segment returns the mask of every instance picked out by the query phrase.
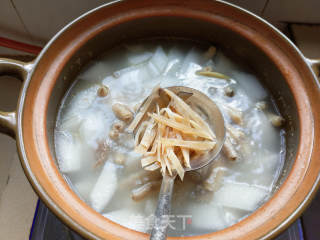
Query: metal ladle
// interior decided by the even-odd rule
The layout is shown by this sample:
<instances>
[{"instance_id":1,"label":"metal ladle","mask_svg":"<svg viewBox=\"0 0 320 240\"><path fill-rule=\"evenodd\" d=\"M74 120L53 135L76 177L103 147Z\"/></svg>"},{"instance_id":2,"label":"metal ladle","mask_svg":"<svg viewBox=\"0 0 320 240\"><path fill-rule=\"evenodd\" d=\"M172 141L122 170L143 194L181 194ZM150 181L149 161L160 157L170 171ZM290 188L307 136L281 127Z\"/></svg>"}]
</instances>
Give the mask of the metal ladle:
<instances>
[{"instance_id":1,"label":"metal ladle","mask_svg":"<svg viewBox=\"0 0 320 240\"><path fill-rule=\"evenodd\" d=\"M216 159L220 152L224 143L225 137L225 129L223 116L218 107L208 96L197 90L192 88L180 86L176 86L167 88L183 99L187 104L191 105L194 109L198 109L206 117L207 122L212 129L216 136L216 140L217 142L215 148L198 158L190 161L191 168L185 168L185 171L191 171L199 169L207 165ZM177 175L176 173L171 176L166 172L163 175L162 183L160 190L157 208L155 214L155 220L150 239L153 240L164 240L167 236L167 230L169 222L168 216L169 217L171 210L171 201L174 183L174 181ZM161 88L159 88L153 92L141 105L137 114L138 120L130 127L133 133L141 121L146 117L146 113L154 110L156 104L165 105L168 103L169 99L163 92Z\"/></svg>"}]
</instances>

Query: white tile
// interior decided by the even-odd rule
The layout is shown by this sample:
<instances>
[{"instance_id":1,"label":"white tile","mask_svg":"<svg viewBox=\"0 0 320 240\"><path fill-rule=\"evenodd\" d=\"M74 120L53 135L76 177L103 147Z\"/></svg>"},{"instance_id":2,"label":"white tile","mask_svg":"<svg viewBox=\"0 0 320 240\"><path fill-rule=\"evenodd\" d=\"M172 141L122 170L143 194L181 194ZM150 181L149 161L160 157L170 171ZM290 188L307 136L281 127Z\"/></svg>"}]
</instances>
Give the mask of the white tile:
<instances>
[{"instance_id":1,"label":"white tile","mask_svg":"<svg viewBox=\"0 0 320 240\"><path fill-rule=\"evenodd\" d=\"M254 13L259 15L261 14L265 4L268 1L266 0L227 0L227 2L229 2L239 6Z\"/></svg>"},{"instance_id":2,"label":"white tile","mask_svg":"<svg viewBox=\"0 0 320 240\"><path fill-rule=\"evenodd\" d=\"M19 160L16 153L11 160L13 161L9 173L10 178L6 187L2 195L0 206L0 226L1 238L4 239L17 240L28 239L37 201L37 195L33 191L27 179L24 174Z\"/></svg>"},{"instance_id":3,"label":"white tile","mask_svg":"<svg viewBox=\"0 0 320 240\"><path fill-rule=\"evenodd\" d=\"M10 1L11 0L1 0L0 15L0 36L9 38L26 42L32 42L32 40L30 36L24 27L17 14Z\"/></svg>"},{"instance_id":4,"label":"white tile","mask_svg":"<svg viewBox=\"0 0 320 240\"><path fill-rule=\"evenodd\" d=\"M65 25L83 13L104 3L109 1L75 0L67 0L69 1L61 0L50 1L38 0L29 1L21 0L13 0L27 28L30 32L37 42L45 43L46 42Z\"/></svg>"},{"instance_id":5,"label":"white tile","mask_svg":"<svg viewBox=\"0 0 320 240\"><path fill-rule=\"evenodd\" d=\"M0 133L0 150L1 154L0 161L0 227L1 239L19 240L24 239L28 239L30 228L34 214L37 198L23 172L17 153L15 141L11 138ZM11 111L15 109L21 83L17 79L10 77L0 77L0 110L5 111Z\"/></svg>"},{"instance_id":6,"label":"white tile","mask_svg":"<svg viewBox=\"0 0 320 240\"><path fill-rule=\"evenodd\" d=\"M11 137L1 134L0 135L0 150L1 154L0 161L0 201L1 199L1 195L7 183L9 172L10 166L11 168L12 160L11 162L13 156L16 152L16 146L15 142ZM11 111L15 109L21 83L17 79L10 77L0 77L0 111Z\"/></svg>"},{"instance_id":7,"label":"white tile","mask_svg":"<svg viewBox=\"0 0 320 240\"><path fill-rule=\"evenodd\" d=\"M288 0L269 0L268 4L263 14L263 17L270 19L274 21L297 22L304 23L320 23L320 16L319 12L320 6L320 0L302 0L298 1Z\"/></svg>"},{"instance_id":8,"label":"white tile","mask_svg":"<svg viewBox=\"0 0 320 240\"><path fill-rule=\"evenodd\" d=\"M308 25L296 24L292 24L291 27L292 33L296 44L300 49L306 57L313 58L320 58L320 25Z\"/></svg>"}]
</instances>

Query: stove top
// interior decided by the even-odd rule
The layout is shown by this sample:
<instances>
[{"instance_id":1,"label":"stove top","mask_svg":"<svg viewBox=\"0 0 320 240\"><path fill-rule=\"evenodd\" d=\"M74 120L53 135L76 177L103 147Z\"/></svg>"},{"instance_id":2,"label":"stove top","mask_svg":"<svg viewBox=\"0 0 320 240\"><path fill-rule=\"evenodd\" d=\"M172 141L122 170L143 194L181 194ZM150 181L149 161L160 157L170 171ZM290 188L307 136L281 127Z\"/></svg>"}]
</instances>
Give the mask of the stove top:
<instances>
[{"instance_id":1,"label":"stove top","mask_svg":"<svg viewBox=\"0 0 320 240\"><path fill-rule=\"evenodd\" d=\"M66 226L47 208L43 202L39 200L37 206L33 222L29 240L85 240L85 239ZM304 240L304 230L302 226L302 222L301 218L294 223L283 233L274 240ZM306 238L309 240L317 238Z\"/></svg>"}]
</instances>

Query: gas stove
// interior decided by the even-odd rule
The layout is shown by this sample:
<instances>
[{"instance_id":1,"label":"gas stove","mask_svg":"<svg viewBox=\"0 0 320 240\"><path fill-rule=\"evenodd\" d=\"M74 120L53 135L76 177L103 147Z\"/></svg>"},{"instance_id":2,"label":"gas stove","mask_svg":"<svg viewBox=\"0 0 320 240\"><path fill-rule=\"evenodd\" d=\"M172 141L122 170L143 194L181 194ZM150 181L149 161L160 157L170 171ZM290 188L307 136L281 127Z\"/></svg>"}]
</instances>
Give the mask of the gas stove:
<instances>
[{"instance_id":1,"label":"gas stove","mask_svg":"<svg viewBox=\"0 0 320 240\"><path fill-rule=\"evenodd\" d=\"M37 206L30 235L30 240L86 240L65 225L47 208L43 202L39 200ZM288 229L274 240L318 240L320 237L320 228L315 226L319 224L320 204L320 191L318 195L311 205L304 214L304 215L292 224Z\"/></svg>"}]
</instances>

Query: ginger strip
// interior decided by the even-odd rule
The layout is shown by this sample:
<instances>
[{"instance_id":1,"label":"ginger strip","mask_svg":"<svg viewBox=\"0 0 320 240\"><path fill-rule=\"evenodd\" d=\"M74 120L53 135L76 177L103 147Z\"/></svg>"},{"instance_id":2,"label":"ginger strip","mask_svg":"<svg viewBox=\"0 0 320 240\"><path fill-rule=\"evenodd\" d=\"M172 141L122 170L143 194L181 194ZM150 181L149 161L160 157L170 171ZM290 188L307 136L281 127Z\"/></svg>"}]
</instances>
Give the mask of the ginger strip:
<instances>
[{"instance_id":1,"label":"ginger strip","mask_svg":"<svg viewBox=\"0 0 320 240\"><path fill-rule=\"evenodd\" d=\"M187 141L178 139L166 138L162 138L161 141L162 144L168 147L177 146L191 149L195 150L206 151L213 149L216 144L215 142L211 141L212 142L206 141Z\"/></svg>"},{"instance_id":2,"label":"ginger strip","mask_svg":"<svg viewBox=\"0 0 320 240\"><path fill-rule=\"evenodd\" d=\"M165 89L160 93L168 95L168 103L162 102L160 106L156 104L152 111L146 114L147 117L138 127L135 138L135 151L143 155L141 159L141 164L144 169L150 171L161 170L164 175L167 170L169 175L178 174L182 181L184 177L185 169L191 168L191 161L211 150L216 146L215 135L207 123L200 116L197 112L196 112L178 96L169 90Z\"/></svg>"}]
</instances>

